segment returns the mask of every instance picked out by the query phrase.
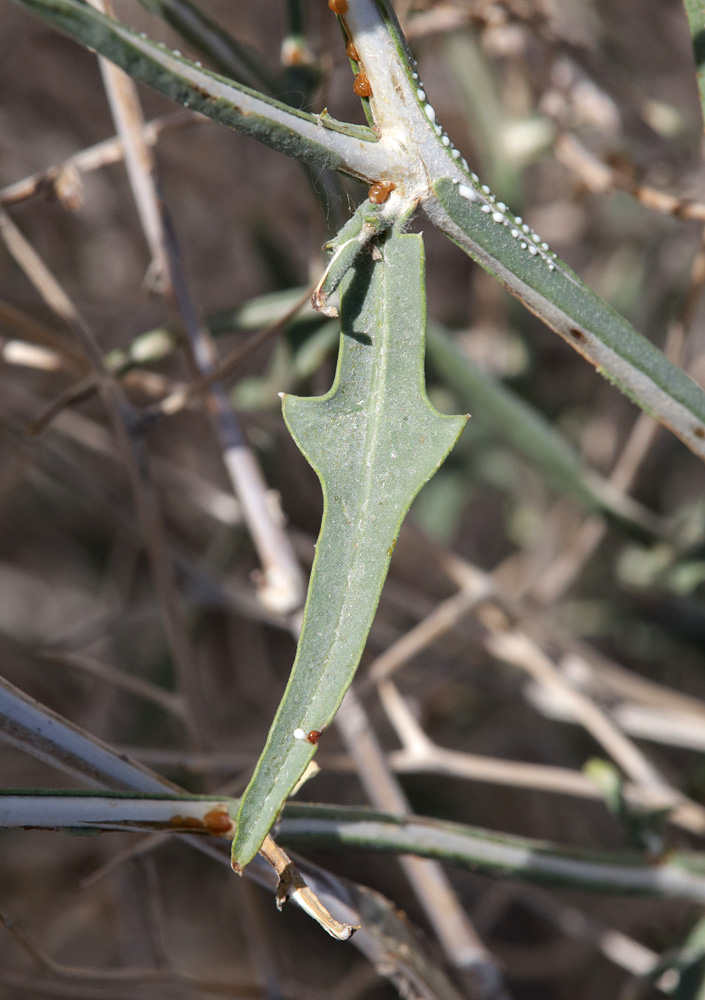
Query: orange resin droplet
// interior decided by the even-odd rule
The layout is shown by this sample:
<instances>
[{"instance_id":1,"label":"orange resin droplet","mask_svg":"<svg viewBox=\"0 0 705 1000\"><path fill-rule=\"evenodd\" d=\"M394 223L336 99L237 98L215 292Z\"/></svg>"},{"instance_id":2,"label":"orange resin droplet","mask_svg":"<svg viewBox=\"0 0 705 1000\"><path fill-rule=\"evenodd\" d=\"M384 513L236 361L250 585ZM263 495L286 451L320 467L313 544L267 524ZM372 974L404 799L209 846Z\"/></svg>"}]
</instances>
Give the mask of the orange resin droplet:
<instances>
[{"instance_id":1,"label":"orange resin droplet","mask_svg":"<svg viewBox=\"0 0 705 1000\"><path fill-rule=\"evenodd\" d=\"M204 825L211 834L215 835L228 833L232 826L232 822L226 810L213 809L206 813L203 818Z\"/></svg>"},{"instance_id":2,"label":"orange resin droplet","mask_svg":"<svg viewBox=\"0 0 705 1000\"><path fill-rule=\"evenodd\" d=\"M328 0L328 5L331 11L340 16L344 15L347 12L348 4L347 0Z\"/></svg>"},{"instance_id":3,"label":"orange resin droplet","mask_svg":"<svg viewBox=\"0 0 705 1000\"><path fill-rule=\"evenodd\" d=\"M392 191L397 186L391 182L377 181L368 190L368 199L375 204L381 204L386 201Z\"/></svg>"},{"instance_id":4,"label":"orange resin droplet","mask_svg":"<svg viewBox=\"0 0 705 1000\"><path fill-rule=\"evenodd\" d=\"M346 55L352 60L359 63L359 54L353 42L349 41L346 47Z\"/></svg>"},{"instance_id":5,"label":"orange resin droplet","mask_svg":"<svg viewBox=\"0 0 705 1000\"><path fill-rule=\"evenodd\" d=\"M361 97L367 97L371 96L372 92L371 86L368 78L364 72L360 72L357 76L353 85L353 89L356 94Z\"/></svg>"}]
</instances>

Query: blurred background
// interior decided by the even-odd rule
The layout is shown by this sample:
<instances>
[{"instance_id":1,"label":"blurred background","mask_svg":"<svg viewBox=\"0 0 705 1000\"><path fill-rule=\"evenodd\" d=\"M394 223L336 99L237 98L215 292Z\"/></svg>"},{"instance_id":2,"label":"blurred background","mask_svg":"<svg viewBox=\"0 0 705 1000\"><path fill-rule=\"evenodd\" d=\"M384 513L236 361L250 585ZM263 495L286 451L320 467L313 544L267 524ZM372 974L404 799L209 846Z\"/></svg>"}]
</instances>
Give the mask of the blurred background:
<instances>
[{"instance_id":1,"label":"blurred background","mask_svg":"<svg viewBox=\"0 0 705 1000\"><path fill-rule=\"evenodd\" d=\"M705 552L703 528L705 469L672 435L649 424L632 404L421 217L412 226L425 234L430 328L429 393L438 409L473 415L453 455L415 503L397 548L356 686L360 699L414 812L577 847L664 849L698 845L697 833L621 807L619 770L560 693L567 683L592 701L669 785L705 805ZM192 791L239 794L248 781L287 679L295 648L284 614L262 602L262 567L227 472L223 446L199 391L169 409L161 404L195 377L148 247L120 153L75 157L116 134L96 57L9 3L0 6L0 201L79 311L141 421L136 429L165 529L156 555L146 552L122 453L79 344L0 244L0 645L3 676L44 704ZM705 382L702 123L686 17L678 0L399 0L395 6L438 118L478 175L595 289L700 382ZM47 973L7 932L0 933L0 992L6 996L149 997L233 995L385 997L397 994L352 948L335 943L294 908L277 915L271 897L176 843L112 834L90 839L15 832L1 835L0 907L56 963L117 969L179 965L171 983ZM286 317L325 265L323 246L366 194L359 183L304 171L292 160L139 88L144 117L160 122L155 161L193 305L232 368L221 382L306 575L321 514L320 488L283 426L277 393L320 394L330 387L335 366L337 327L306 308ZM640 980L661 954L681 948L699 918L692 904L553 890L447 869L451 885L516 998L592 998L664 995L669 979ZM278 81L274 95L309 110L364 124L339 28L323 0L200 1L198 7L261 56ZM312 851L319 864L387 895L428 935L431 952L444 962L425 910L393 857ZM400 698L401 716L379 695L380 658L470 579L492 581L498 602L470 608L394 661L392 696ZM299 795L306 800L360 805L369 800L348 744L331 728L316 754L321 770ZM4 786L66 787L72 780L15 748L0 746ZM133 0L118 0L115 15L149 36L210 64L171 27ZM160 556L171 566L182 639L178 667L165 623L164 594L149 569ZM498 649L508 610L529 645L554 673ZM551 790L547 766L593 776L604 795ZM457 755L440 763L407 752L416 729ZM484 778L475 756L507 762L503 779ZM537 764L535 781L518 767Z\"/></svg>"}]
</instances>

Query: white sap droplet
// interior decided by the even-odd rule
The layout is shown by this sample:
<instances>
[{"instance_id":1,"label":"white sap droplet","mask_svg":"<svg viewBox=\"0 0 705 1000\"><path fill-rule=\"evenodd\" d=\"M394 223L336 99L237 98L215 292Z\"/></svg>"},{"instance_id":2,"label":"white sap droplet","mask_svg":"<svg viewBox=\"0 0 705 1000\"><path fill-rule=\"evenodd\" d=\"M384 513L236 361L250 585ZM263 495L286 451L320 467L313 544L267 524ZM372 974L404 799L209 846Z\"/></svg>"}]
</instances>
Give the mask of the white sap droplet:
<instances>
[{"instance_id":1,"label":"white sap droplet","mask_svg":"<svg viewBox=\"0 0 705 1000\"><path fill-rule=\"evenodd\" d=\"M536 246L532 245L528 247L528 248L531 255L536 255L538 252Z\"/></svg>"},{"instance_id":2,"label":"white sap droplet","mask_svg":"<svg viewBox=\"0 0 705 1000\"><path fill-rule=\"evenodd\" d=\"M460 196L470 201L475 202L479 199L475 191L470 187L466 185L460 185L458 192Z\"/></svg>"},{"instance_id":3,"label":"white sap droplet","mask_svg":"<svg viewBox=\"0 0 705 1000\"><path fill-rule=\"evenodd\" d=\"M481 207L481 211L487 214L491 213L491 208L488 204L483 204Z\"/></svg>"},{"instance_id":4,"label":"white sap droplet","mask_svg":"<svg viewBox=\"0 0 705 1000\"><path fill-rule=\"evenodd\" d=\"M515 221L517 225L521 225L523 221L522 217L518 216L516 216L515 219Z\"/></svg>"},{"instance_id":5,"label":"white sap droplet","mask_svg":"<svg viewBox=\"0 0 705 1000\"><path fill-rule=\"evenodd\" d=\"M549 263L548 266L549 271L553 271L556 269L554 264L553 263Z\"/></svg>"},{"instance_id":6,"label":"white sap droplet","mask_svg":"<svg viewBox=\"0 0 705 1000\"><path fill-rule=\"evenodd\" d=\"M493 212L492 217L493 221L498 222L496 223L502 222L504 221L504 217L502 213L500 212Z\"/></svg>"},{"instance_id":7,"label":"white sap droplet","mask_svg":"<svg viewBox=\"0 0 705 1000\"><path fill-rule=\"evenodd\" d=\"M176 57L181 57L181 52L178 50L173 50L173 55L178 56Z\"/></svg>"},{"instance_id":8,"label":"white sap droplet","mask_svg":"<svg viewBox=\"0 0 705 1000\"><path fill-rule=\"evenodd\" d=\"M502 212L506 212L507 208L506 204L502 203L504 202L499 202L497 205L498 210Z\"/></svg>"},{"instance_id":9,"label":"white sap droplet","mask_svg":"<svg viewBox=\"0 0 705 1000\"><path fill-rule=\"evenodd\" d=\"M476 183L479 183L479 178L477 174L473 173L471 175L472 180Z\"/></svg>"},{"instance_id":10,"label":"white sap droplet","mask_svg":"<svg viewBox=\"0 0 705 1000\"><path fill-rule=\"evenodd\" d=\"M487 195L491 194L490 193L490 189L488 185L482 185L482 191Z\"/></svg>"},{"instance_id":11,"label":"white sap droplet","mask_svg":"<svg viewBox=\"0 0 705 1000\"><path fill-rule=\"evenodd\" d=\"M452 155L454 159L459 159L461 155L460 151L459 150L454 148L452 151Z\"/></svg>"},{"instance_id":12,"label":"white sap droplet","mask_svg":"<svg viewBox=\"0 0 705 1000\"><path fill-rule=\"evenodd\" d=\"M532 233L532 238L536 243L540 243L541 241L540 237L536 233Z\"/></svg>"},{"instance_id":13,"label":"white sap droplet","mask_svg":"<svg viewBox=\"0 0 705 1000\"><path fill-rule=\"evenodd\" d=\"M427 103L424 107L425 114L430 122L435 123L436 115L435 111L431 105Z\"/></svg>"},{"instance_id":14,"label":"white sap droplet","mask_svg":"<svg viewBox=\"0 0 705 1000\"><path fill-rule=\"evenodd\" d=\"M530 232L530 228L525 222L522 226L522 229L524 233L529 234Z\"/></svg>"},{"instance_id":15,"label":"white sap droplet","mask_svg":"<svg viewBox=\"0 0 705 1000\"><path fill-rule=\"evenodd\" d=\"M511 233L512 237L516 238L520 235L519 231L515 228L511 230Z\"/></svg>"},{"instance_id":16,"label":"white sap droplet","mask_svg":"<svg viewBox=\"0 0 705 1000\"><path fill-rule=\"evenodd\" d=\"M527 249L527 245L526 243L522 241L520 244L521 249L525 250Z\"/></svg>"},{"instance_id":17,"label":"white sap droplet","mask_svg":"<svg viewBox=\"0 0 705 1000\"><path fill-rule=\"evenodd\" d=\"M426 99L426 94L424 90L420 88L417 91L417 97L420 102L424 102Z\"/></svg>"},{"instance_id":18,"label":"white sap droplet","mask_svg":"<svg viewBox=\"0 0 705 1000\"><path fill-rule=\"evenodd\" d=\"M549 246L546 242L542 242L544 243L541 243L541 247L544 251L548 251L549 250Z\"/></svg>"},{"instance_id":19,"label":"white sap droplet","mask_svg":"<svg viewBox=\"0 0 705 1000\"><path fill-rule=\"evenodd\" d=\"M306 740L306 734L303 729L298 728L294 731L293 735L296 740Z\"/></svg>"}]
</instances>

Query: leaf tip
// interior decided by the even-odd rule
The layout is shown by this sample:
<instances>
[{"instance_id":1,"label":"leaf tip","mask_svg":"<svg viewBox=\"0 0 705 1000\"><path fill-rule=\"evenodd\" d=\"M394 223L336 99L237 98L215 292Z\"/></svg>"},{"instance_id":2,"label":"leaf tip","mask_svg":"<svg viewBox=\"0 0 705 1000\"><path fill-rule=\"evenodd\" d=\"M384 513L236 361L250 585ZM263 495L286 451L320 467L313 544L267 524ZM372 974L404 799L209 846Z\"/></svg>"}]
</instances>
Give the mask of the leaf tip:
<instances>
[{"instance_id":1,"label":"leaf tip","mask_svg":"<svg viewBox=\"0 0 705 1000\"><path fill-rule=\"evenodd\" d=\"M336 306L328 304L328 294L320 285L311 296L311 304L314 310L329 318L339 318L339 311ZM327 275L324 275L323 281Z\"/></svg>"}]
</instances>

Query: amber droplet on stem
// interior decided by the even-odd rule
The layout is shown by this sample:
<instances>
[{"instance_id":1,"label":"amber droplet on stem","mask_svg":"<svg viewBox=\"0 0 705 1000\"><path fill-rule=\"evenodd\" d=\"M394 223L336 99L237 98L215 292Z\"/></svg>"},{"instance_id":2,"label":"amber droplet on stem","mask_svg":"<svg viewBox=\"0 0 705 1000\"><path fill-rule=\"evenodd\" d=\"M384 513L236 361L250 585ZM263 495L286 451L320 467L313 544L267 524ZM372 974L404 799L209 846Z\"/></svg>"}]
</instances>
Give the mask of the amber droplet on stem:
<instances>
[{"instance_id":1,"label":"amber droplet on stem","mask_svg":"<svg viewBox=\"0 0 705 1000\"><path fill-rule=\"evenodd\" d=\"M361 97L367 97L371 96L372 92L371 86L368 78L364 72L360 72L356 77L353 85L353 89L356 94Z\"/></svg>"},{"instance_id":2,"label":"amber droplet on stem","mask_svg":"<svg viewBox=\"0 0 705 1000\"><path fill-rule=\"evenodd\" d=\"M349 41L346 47L346 55L352 60L356 62L360 61L358 52L353 42Z\"/></svg>"},{"instance_id":3,"label":"amber droplet on stem","mask_svg":"<svg viewBox=\"0 0 705 1000\"><path fill-rule=\"evenodd\" d=\"M344 15L347 12L348 4L347 0L328 0L328 5L331 11L340 16Z\"/></svg>"},{"instance_id":4,"label":"amber droplet on stem","mask_svg":"<svg viewBox=\"0 0 705 1000\"><path fill-rule=\"evenodd\" d=\"M211 834L216 835L227 833L231 830L233 824L226 810L214 809L206 813L203 818L203 823L206 828Z\"/></svg>"},{"instance_id":5,"label":"amber droplet on stem","mask_svg":"<svg viewBox=\"0 0 705 1000\"><path fill-rule=\"evenodd\" d=\"M368 190L368 199L375 204L381 204L386 201L392 191L395 189L396 185L391 182L377 181Z\"/></svg>"}]
</instances>

